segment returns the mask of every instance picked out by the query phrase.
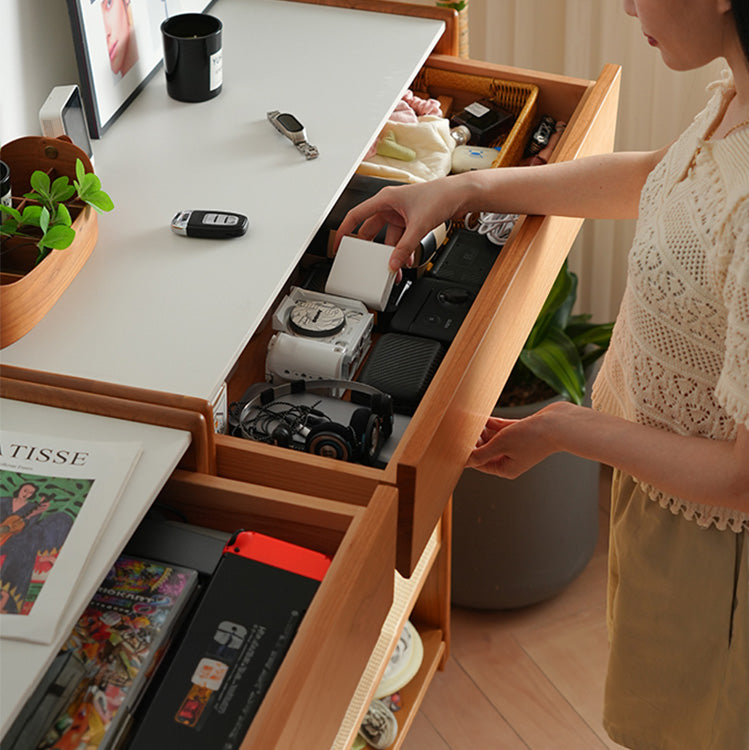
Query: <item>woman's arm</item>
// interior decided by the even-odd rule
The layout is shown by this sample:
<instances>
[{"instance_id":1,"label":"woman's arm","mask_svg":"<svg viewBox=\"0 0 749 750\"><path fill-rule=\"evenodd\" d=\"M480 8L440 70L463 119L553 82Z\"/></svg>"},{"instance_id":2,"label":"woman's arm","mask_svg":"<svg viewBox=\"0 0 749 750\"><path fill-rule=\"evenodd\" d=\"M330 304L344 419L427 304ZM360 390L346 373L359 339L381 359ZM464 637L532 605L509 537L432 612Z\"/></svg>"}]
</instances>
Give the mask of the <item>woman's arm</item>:
<instances>
[{"instance_id":1,"label":"woman's arm","mask_svg":"<svg viewBox=\"0 0 749 750\"><path fill-rule=\"evenodd\" d=\"M554 452L567 452L613 466L670 495L697 503L726 507L749 513L749 429L740 425L735 441L723 441L684 436L635 423L565 402L558 402L521 421L490 418L466 465L507 478L514 478Z\"/></svg>"},{"instance_id":2,"label":"woman's arm","mask_svg":"<svg viewBox=\"0 0 749 750\"><path fill-rule=\"evenodd\" d=\"M406 264L420 241L427 233L445 221L474 211L569 216L588 218L631 218L637 216L640 192L647 176L663 155L666 149L652 152L626 152L593 156L571 161L532 167L514 167L473 171L423 183L386 188L349 211L337 231L335 249L343 236L351 233L360 225L358 237L371 240L386 226L386 243L395 246L390 265L396 269Z\"/></svg>"}]
</instances>

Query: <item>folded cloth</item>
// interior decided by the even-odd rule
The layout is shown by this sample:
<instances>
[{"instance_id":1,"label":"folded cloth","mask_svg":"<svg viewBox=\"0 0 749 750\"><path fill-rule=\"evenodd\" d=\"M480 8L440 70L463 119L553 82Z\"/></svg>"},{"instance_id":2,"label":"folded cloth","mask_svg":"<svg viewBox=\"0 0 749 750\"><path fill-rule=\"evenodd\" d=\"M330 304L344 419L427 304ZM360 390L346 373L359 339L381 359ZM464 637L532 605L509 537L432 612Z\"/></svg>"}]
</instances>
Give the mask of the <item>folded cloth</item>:
<instances>
[{"instance_id":1,"label":"folded cloth","mask_svg":"<svg viewBox=\"0 0 749 750\"><path fill-rule=\"evenodd\" d=\"M392 122L409 123L417 123L420 116L425 116L429 115L437 117L442 117L443 115L439 101L435 99L424 99L413 94L409 89L397 104L388 119ZM385 128L363 159L367 160L376 153L377 146L387 128Z\"/></svg>"},{"instance_id":2,"label":"folded cloth","mask_svg":"<svg viewBox=\"0 0 749 750\"><path fill-rule=\"evenodd\" d=\"M412 161L416 156L415 151L398 143L395 139L395 135L391 129L385 135L380 137L377 143L376 152L378 155L395 158L404 161Z\"/></svg>"},{"instance_id":3,"label":"folded cloth","mask_svg":"<svg viewBox=\"0 0 749 750\"><path fill-rule=\"evenodd\" d=\"M430 115L418 116L416 123L402 123L389 121L385 127L382 137L392 131L394 140L401 146L412 150L415 154L414 159L407 161L374 153L367 155L357 169L358 174L374 176L406 182L423 182L449 174L451 168L452 152L455 146L455 141L450 135L450 125L447 119Z\"/></svg>"}]
</instances>

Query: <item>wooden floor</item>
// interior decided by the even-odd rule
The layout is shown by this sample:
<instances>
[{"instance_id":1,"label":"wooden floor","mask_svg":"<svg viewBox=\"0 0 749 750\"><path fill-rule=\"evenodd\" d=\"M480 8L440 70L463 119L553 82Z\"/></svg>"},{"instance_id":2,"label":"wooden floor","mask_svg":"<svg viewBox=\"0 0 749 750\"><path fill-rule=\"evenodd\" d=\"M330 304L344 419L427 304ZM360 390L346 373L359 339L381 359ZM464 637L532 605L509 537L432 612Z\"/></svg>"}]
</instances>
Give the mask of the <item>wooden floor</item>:
<instances>
[{"instance_id":1,"label":"wooden floor","mask_svg":"<svg viewBox=\"0 0 749 750\"><path fill-rule=\"evenodd\" d=\"M429 688L421 708L403 745L403 750L576 750L622 748L608 738L600 722L607 653L607 640L605 624L605 597L609 474L602 473L600 531L595 555L581 575L554 599L521 610L491 613L453 608L451 656L444 671L438 673Z\"/></svg>"}]
</instances>

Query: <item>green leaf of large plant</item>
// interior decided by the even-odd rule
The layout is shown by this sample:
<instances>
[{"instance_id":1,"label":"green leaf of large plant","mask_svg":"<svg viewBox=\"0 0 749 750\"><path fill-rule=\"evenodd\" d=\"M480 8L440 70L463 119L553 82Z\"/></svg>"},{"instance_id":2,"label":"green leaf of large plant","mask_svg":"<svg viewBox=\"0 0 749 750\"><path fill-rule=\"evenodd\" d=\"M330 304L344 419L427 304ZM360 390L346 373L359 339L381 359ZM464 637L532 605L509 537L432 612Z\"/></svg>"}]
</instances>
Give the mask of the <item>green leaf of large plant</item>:
<instances>
[{"instance_id":1,"label":"green leaf of large plant","mask_svg":"<svg viewBox=\"0 0 749 750\"><path fill-rule=\"evenodd\" d=\"M537 377L545 382L564 397L577 404L581 404L584 396L585 378L583 367L578 351L571 339L559 327L551 326L547 331L547 335L537 346L524 349L520 355L521 362Z\"/></svg>"},{"instance_id":2,"label":"green leaf of large plant","mask_svg":"<svg viewBox=\"0 0 749 750\"><path fill-rule=\"evenodd\" d=\"M568 271L566 261L557 276L530 333L524 348L533 348L539 344L547 334L548 329L556 322L559 328L564 329L569 312L574 304L576 293L576 277ZM558 313L562 319L557 322Z\"/></svg>"}]
</instances>

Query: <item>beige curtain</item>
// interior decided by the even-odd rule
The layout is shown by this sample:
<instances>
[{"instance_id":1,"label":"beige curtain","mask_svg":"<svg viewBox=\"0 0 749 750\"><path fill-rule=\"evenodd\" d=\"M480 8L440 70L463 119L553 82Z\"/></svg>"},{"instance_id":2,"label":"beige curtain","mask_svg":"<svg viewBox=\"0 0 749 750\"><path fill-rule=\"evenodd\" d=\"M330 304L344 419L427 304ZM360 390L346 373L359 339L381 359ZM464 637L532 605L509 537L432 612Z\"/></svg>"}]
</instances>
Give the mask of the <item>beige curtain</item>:
<instances>
[{"instance_id":1,"label":"beige curtain","mask_svg":"<svg viewBox=\"0 0 749 750\"><path fill-rule=\"evenodd\" d=\"M705 85L719 76L722 64L715 63L698 71L679 73L668 70L662 62L658 51L649 47L641 32L639 22L624 13L621 0L469 0L470 58L589 79L596 78L605 62L622 65L622 83L616 143L617 150L648 149L665 145L678 135L706 102ZM580 277L579 310L592 313L596 321L611 320L615 317L624 287L627 257L635 222L587 221L570 255L570 265ZM417 0L422 4L434 4L425 0Z\"/></svg>"}]
</instances>

